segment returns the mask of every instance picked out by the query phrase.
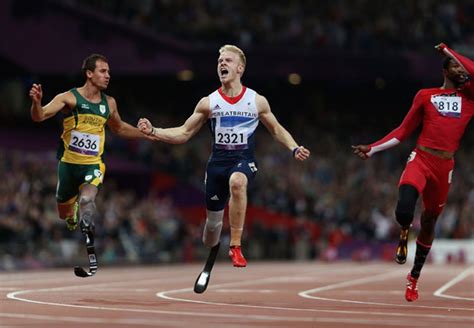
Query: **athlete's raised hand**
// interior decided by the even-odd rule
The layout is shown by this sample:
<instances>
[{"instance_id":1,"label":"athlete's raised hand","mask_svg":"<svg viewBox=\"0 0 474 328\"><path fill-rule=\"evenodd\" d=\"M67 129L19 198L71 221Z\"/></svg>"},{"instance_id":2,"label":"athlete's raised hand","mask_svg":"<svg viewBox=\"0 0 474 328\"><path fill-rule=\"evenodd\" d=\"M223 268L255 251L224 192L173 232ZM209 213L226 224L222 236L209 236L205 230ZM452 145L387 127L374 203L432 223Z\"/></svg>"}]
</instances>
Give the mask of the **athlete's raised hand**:
<instances>
[{"instance_id":1,"label":"athlete's raised hand","mask_svg":"<svg viewBox=\"0 0 474 328\"><path fill-rule=\"evenodd\" d=\"M29 95L33 102L35 102L41 104L41 102L43 95L41 84L33 84L33 85L29 92Z\"/></svg>"},{"instance_id":2,"label":"athlete's raised hand","mask_svg":"<svg viewBox=\"0 0 474 328\"><path fill-rule=\"evenodd\" d=\"M152 134L153 127L151 123L148 119L144 118L140 118L138 122L137 127L143 134L148 135Z\"/></svg>"},{"instance_id":3,"label":"athlete's raised hand","mask_svg":"<svg viewBox=\"0 0 474 328\"><path fill-rule=\"evenodd\" d=\"M366 154L370 151L370 146L368 145L359 145L355 146L351 146L353 150L353 153L365 160L366 159L370 157Z\"/></svg>"},{"instance_id":4,"label":"athlete's raised hand","mask_svg":"<svg viewBox=\"0 0 474 328\"><path fill-rule=\"evenodd\" d=\"M445 43L440 43L436 45L435 48L437 50L442 53L444 53L444 49L448 47L447 46Z\"/></svg>"},{"instance_id":5,"label":"athlete's raised hand","mask_svg":"<svg viewBox=\"0 0 474 328\"><path fill-rule=\"evenodd\" d=\"M310 151L303 146L298 146L300 147L295 148L294 153L294 157L296 160L303 161L307 159L310 155Z\"/></svg>"}]
</instances>

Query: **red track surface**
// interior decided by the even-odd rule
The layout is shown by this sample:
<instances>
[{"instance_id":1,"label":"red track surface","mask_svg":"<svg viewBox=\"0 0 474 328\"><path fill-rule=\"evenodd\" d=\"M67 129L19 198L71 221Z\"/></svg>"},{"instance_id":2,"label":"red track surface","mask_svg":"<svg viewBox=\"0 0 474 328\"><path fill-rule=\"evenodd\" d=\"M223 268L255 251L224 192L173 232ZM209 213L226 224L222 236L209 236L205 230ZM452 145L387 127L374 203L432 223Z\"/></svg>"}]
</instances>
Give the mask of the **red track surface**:
<instances>
[{"instance_id":1,"label":"red track surface","mask_svg":"<svg viewBox=\"0 0 474 328\"><path fill-rule=\"evenodd\" d=\"M72 270L34 271L0 274L0 327L126 327L278 327L417 327L474 327L474 267L456 265L440 266L429 264L424 268L419 286L420 298L416 303L407 303L404 299L405 276L410 267L387 263L308 263L294 262L260 263L250 262L246 269L234 269L228 262L220 262L215 265L208 291L199 295L193 293L192 287L202 265L181 265L146 267L100 268L96 276L84 279L75 277Z\"/></svg>"}]
</instances>

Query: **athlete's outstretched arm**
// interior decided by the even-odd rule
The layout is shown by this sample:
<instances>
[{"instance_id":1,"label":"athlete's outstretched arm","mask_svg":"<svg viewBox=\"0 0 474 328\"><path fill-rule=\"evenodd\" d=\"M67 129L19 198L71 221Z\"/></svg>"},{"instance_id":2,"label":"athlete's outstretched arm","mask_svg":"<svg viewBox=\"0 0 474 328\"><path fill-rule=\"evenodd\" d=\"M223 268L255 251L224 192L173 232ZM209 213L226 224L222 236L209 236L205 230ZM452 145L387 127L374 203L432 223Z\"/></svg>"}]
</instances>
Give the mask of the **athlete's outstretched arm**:
<instances>
[{"instance_id":1,"label":"athlete's outstretched arm","mask_svg":"<svg viewBox=\"0 0 474 328\"><path fill-rule=\"evenodd\" d=\"M193 113L184 123L184 124L178 127L168 128L159 128L153 127L150 121L145 118L141 118L137 125L141 132L146 135L151 137L154 140L174 144L181 144L187 142L191 137L197 133L210 116L209 97L203 97L198 103Z\"/></svg>"},{"instance_id":2,"label":"athlete's outstretched arm","mask_svg":"<svg viewBox=\"0 0 474 328\"><path fill-rule=\"evenodd\" d=\"M423 114L422 101L420 92L418 92L414 99L411 107L400 126L395 129L381 139L369 145L362 145L352 146L353 152L363 159L366 159L375 153L395 146L397 145L407 138L421 123Z\"/></svg>"},{"instance_id":3,"label":"athlete's outstretched arm","mask_svg":"<svg viewBox=\"0 0 474 328\"><path fill-rule=\"evenodd\" d=\"M259 114L259 119L265 126L272 136L291 151L293 152L293 156L298 160L302 161L307 159L310 155L310 151L303 146L299 146L291 135L278 121L272 112L269 104L266 98L260 95L256 95L256 102Z\"/></svg>"},{"instance_id":4,"label":"athlete's outstretched arm","mask_svg":"<svg viewBox=\"0 0 474 328\"><path fill-rule=\"evenodd\" d=\"M110 128L113 133L121 137L126 138L146 138L151 139L145 135L137 128L123 121L122 120L118 111L117 103L113 97L107 96L107 101L109 106L110 112L110 116L107 122L108 127Z\"/></svg>"},{"instance_id":5,"label":"athlete's outstretched arm","mask_svg":"<svg viewBox=\"0 0 474 328\"><path fill-rule=\"evenodd\" d=\"M54 97L52 101L43 107L41 104L43 93L41 84L33 84L33 85L29 92L29 95L32 100L31 110L31 114L32 120L36 122L40 122L45 120L53 116L58 112L63 109L67 106L74 107L75 104L71 103L76 101L70 92L61 93Z\"/></svg>"},{"instance_id":6,"label":"athlete's outstretched arm","mask_svg":"<svg viewBox=\"0 0 474 328\"><path fill-rule=\"evenodd\" d=\"M452 58L461 65L464 69L469 75L474 76L474 61L470 60L470 59L459 54L453 50L449 48L446 44L442 43L441 43L434 47L439 51L448 56Z\"/></svg>"}]
</instances>

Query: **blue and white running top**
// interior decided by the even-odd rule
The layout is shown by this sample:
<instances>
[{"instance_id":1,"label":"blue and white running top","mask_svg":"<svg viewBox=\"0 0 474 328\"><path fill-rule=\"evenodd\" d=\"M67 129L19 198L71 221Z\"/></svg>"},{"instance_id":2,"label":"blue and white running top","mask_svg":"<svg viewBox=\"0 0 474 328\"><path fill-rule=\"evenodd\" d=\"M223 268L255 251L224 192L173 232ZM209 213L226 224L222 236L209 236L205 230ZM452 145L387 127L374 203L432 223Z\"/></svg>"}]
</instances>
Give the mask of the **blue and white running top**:
<instances>
[{"instance_id":1,"label":"blue and white running top","mask_svg":"<svg viewBox=\"0 0 474 328\"><path fill-rule=\"evenodd\" d=\"M210 125L213 138L213 148L210 160L254 159L255 144L254 135L259 122L257 106L256 105L256 92L249 88L243 86L242 91L237 97L229 97L224 94L220 88L209 95L210 107Z\"/></svg>"}]
</instances>

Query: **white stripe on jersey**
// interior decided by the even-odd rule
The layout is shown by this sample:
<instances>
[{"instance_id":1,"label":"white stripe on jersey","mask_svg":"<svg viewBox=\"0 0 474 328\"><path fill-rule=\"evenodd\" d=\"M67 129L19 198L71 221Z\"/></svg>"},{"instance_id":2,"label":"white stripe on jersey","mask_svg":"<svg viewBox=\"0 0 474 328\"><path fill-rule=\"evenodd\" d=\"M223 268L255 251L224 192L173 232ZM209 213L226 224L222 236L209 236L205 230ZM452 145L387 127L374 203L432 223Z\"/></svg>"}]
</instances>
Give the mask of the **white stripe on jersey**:
<instances>
[{"instance_id":1,"label":"white stripe on jersey","mask_svg":"<svg viewBox=\"0 0 474 328\"><path fill-rule=\"evenodd\" d=\"M393 138L379 145L371 147L373 148L366 154L366 155L370 157L377 152L383 151L384 150L395 146L401 143L400 142L397 138Z\"/></svg>"}]
</instances>

